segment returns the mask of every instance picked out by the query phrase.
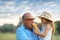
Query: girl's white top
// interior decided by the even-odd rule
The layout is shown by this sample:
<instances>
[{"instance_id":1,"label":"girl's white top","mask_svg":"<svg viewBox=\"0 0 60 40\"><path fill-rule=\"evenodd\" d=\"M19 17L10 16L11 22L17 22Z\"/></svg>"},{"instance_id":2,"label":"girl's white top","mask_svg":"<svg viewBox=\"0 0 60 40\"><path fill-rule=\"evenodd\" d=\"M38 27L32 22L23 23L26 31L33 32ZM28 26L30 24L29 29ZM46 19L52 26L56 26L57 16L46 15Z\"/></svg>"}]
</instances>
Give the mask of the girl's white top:
<instances>
[{"instance_id":1,"label":"girl's white top","mask_svg":"<svg viewBox=\"0 0 60 40\"><path fill-rule=\"evenodd\" d=\"M49 31L48 29L48 32L46 36L44 37L39 36L39 40L51 40L52 32L52 27ZM44 33L45 29L46 29L46 25L42 25L41 30L40 28L40 33Z\"/></svg>"}]
</instances>

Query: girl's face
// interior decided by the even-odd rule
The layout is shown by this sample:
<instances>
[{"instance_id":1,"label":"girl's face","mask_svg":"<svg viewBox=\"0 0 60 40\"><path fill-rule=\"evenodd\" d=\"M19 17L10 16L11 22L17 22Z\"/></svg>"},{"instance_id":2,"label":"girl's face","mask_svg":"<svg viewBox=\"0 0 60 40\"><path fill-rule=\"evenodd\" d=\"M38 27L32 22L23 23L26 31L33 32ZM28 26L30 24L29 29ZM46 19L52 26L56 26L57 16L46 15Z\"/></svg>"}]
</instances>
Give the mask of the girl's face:
<instances>
[{"instance_id":1,"label":"girl's face","mask_svg":"<svg viewBox=\"0 0 60 40\"><path fill-rule=\"evenodd\" d=\"M47 22L45 18L41 18L41 21L42 23L46 23Z\"/></svg>"}]
</instances>

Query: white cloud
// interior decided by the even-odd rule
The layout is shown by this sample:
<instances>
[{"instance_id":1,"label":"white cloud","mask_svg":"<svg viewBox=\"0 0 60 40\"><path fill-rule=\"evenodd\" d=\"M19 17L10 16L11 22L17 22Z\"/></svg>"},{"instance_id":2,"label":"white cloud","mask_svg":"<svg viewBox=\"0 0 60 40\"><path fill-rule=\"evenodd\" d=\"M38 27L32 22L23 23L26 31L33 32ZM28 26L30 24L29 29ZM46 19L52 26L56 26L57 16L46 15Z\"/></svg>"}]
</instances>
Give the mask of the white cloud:
<instances>
[{"instance_id":1,"label":"white cloud","mask_svg":"<svg viewBox=\"0 0 60 40\"><path fill-rule=\"evenodd\" d=\"M21 5L22 4L26 4L30 1L25 0L27 1L22 1Z\"/></svg>"},{"instance_id":2,"label":"white cloud","mask_svg":"<svg viewBox=\"0 0 60 40\"><path fill-rule=\"evenodd\" d=\"M4 7L2 6L0 6L0 10L4 9Z\"/></svg>"},{"instance_id":3,"label":"white cloud","mask_svg":"<svg viewBox=\"0 0 60 40\"><path fill-rule=\"evenodd\" d=\"M0 12L0 18L4 19L9 18L7 19L12 19L16 17L17 15L17 17L21 14L17 13L7 12Z\"/></svg>"},{"instance_id":4,"label":"white cloud","mask_svg":"<svg viewBox=\"0 0 60 40\"><path fill-rule=\"evenodd\" d=\"M47 5L48 5L52 7L54 7L58 6L58 4L52 1L50 2L45 2L42 4Z\"/></svg>"},{"instance_id":5,"label":"white cloud","mask_svg":"<svg viewBox=\"0 0 60 40\"><path fill-rule=\"evenodd\" d=\"M55 2L45 2L42 4L47 5L54 3Z\"/></svg>"},{"instance_id":6,"label":"white cloud","mask_svg":"<svg viewBox=\"0 0 60 40\"><path fill-rule=\"evenodd\" d=\"M21 5L17 7L16 6L16 11L18 11L22 13L27 12L31 10L31 6L29 5L22 5L24 4Z\"/></svg>"},{"instance_id":7,"label":"white cloud","mask_svg":"<svg viewBox=\"0 0 60 40\"><path fill-rule=\"evenodd\" d=\"M0 19L0 25L3 25L5 23L17 25L19 21L20 15L16 15L14 16L10 14L9 14L11 18L10 20L10 18L6 19Z\"/></svg>"},{"instance_id":8,"label":"white cloud","mask_svg":"<svg viewBox=\"0 0 60 40\"><path fill-rule=\"evenodd\" d=\"M0 6L0 12L15 12L16 10L14 6Z\"/></svg>"},{"instance_id":9,"label":"white cloud","mask_svg":"<svg viewBox=\"0 0 60 40\"><path fill-rule=\"evenodd\" d=\"M60 21L60 13L59 12L53 15L54 18L52 19L55 21Z\"/></svg>"},{"instance_id":10,"label":"white cloud","mask_svg":"<svg viewBox=\"0 0 60 40\"><path fill-rule=\"evenodd\" d=\"M5 5L10 6L14 5L16 3L13 1L9 2L4 2Z\"/></svg>"},{"instance_id":11,"label":"white cloud","mask_svg":"<svg viewBox=\"0 0 60 40\"><path fill-rule=\"evenodd\" d=\"M59 5L56 4L50 4L51 7L55 7Z\"/></svg>"},{"instance_id":12,"label":"white cloud","mask_svg":"<svg viewBox=\"0 0 60 40\"><path fill-rule=\"evenodd\" d=\"M56 20L59 19L59 17L56 17L59 15L55 14L52 13L52 10L49 10L50 9L50 7L46 8L43 7L40 9L40 6L42 6L42 5L46 5L47 7L48 5L50 6L53 7L53 6L55 7L56 6L58 5L52 2L45 2L43 3L41 2L41 3L38 2L37 4L29 4L28 6L27 3L28 3L28 1L23 1L21 4L21 5L19 5L18 7L15 7L13 6L15 2L5 2L5 6L0 6L0 8L3 11L7 12L8 11L8 12L17 12L14 14L14 13L6 13L5 14L4 13L2 15L5 15L5 16L3 16L4 17L6 16L8 19L5 19L3 18L3 19L0 19L0 24L4 24L4 23L11 23L17 25L19 20L19 17L21 14L24 14L25 12L29 12L33 14L33 16L38 16L39 15L40 16L40 15L43 11L46 11L50 13L53 15L53 20L55 21ZM35 21L39 22L37 20L39 19L37 19ZM8 16L6 16L7 14ZM41 5L41 4L43 4ZM11 17L9 18L9 17ZM10 18L12 18L10 19ZM25 3L25 4L24 4ZM57 15L57 16L56 15ZM2 16L1 17L2 17ZM9 17L8 16L9 16Z\"/></svg>"},{"instance_id":13,"label":"white cloud","mask_svg":"<svg viewBox=\"0 0 60 40\"><path fill-rule=\"evenodd\" d=\"M17 25L18 24L18 20L16 19L0 19L0 25L3 25L5 23Z\"/></svg>"},{"instance_id":14,"label":"white cloud","mask_svg":"<svg viewBox=\"0 0 60 40\"><path fill-rule=\"evenodd\" d=\"M15 5L15 1L11 1L9 2L5 2L1 3L5 5L1 6L0 7L0 11L3 12L7 12L5 11L9 12L8 11L12 12L16 11L14 5Z\"/></svg>"}]
</instances>

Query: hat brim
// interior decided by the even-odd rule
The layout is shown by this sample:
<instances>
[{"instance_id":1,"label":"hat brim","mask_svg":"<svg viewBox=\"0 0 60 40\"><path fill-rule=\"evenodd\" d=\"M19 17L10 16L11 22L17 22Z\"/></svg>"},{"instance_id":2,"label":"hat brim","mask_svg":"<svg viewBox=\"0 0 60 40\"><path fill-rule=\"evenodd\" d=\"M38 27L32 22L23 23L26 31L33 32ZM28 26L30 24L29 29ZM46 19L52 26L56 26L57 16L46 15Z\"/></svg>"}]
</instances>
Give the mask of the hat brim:
<instances>
[{"instance_id":1,"label":"hat brim","mask_svg":"<svg viewBox=\"0 0 60 40\"><path fill-rule=\"evenodd\" d=\"M44 17L38 16L38 18L44 18L48 20L53 21L49 19Z\"/></svg>"}]
</instances>

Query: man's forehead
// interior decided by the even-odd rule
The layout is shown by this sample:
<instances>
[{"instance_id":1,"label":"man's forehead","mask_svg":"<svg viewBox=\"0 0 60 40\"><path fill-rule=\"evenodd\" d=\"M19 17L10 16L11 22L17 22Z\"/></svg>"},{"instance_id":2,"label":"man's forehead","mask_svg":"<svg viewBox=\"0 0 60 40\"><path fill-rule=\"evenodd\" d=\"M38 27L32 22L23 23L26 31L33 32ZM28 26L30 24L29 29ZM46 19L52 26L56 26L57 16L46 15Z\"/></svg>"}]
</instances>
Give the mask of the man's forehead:
<instances>
[{"instance_id":1,"label":"man's forehead","mask_svg":"<svg viewBox=\"0 0 60 40\"><path fill-rule=\"evenodd\" d=\"M25 16L25 19L33 18L33 15L31 13L27 13Z\"/></svg>"},{"instance_id":2,"label":"man's forehead","mask_svg":"<svg viewBox=\"0 0 60 40\"><path fill-rule=\"evenodd\" d=\"M32 14L29 13L24 16L26 17L32 17Z\"/></svg>"}]
</instances>

